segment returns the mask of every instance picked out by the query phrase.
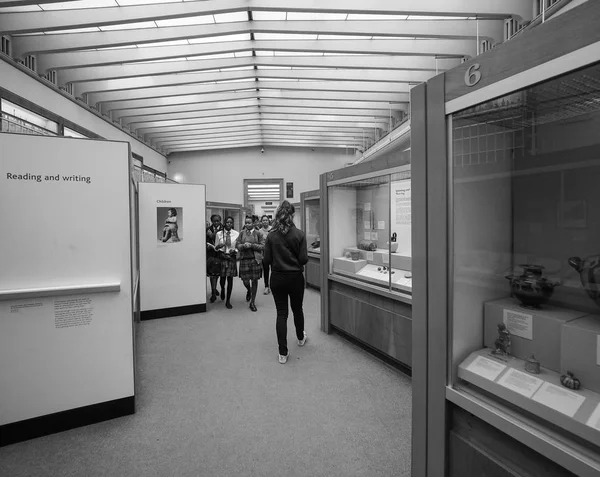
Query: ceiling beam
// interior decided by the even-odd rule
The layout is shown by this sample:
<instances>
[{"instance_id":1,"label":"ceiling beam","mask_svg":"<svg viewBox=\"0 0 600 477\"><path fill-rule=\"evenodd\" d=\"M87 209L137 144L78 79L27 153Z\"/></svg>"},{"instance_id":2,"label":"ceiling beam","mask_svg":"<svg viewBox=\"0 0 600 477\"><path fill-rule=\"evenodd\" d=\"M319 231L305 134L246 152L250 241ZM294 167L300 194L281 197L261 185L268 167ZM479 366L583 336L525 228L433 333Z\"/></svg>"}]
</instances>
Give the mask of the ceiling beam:
<instances>
[{"instance_id":1,"label":"ceiling beam","mask_svg":"<svg viewBox=\"0 0 600 477\"><path fill-rule=\"evenodd\" d=\"M345 54L406 56L475 56L477 49L477 40L448 39L444 40L434 39L429 40L423 39L416 40L404 39L385 39L381 40L296 40L278 41L274 40L246 41L234 41L202 44L167 46L151 48L133 48L38 54L38 72L43 73L50 69L59 70L65 68L133 62L149 61L174 58L223 54L246 51L303 52Z\"/></svg>"},{"instance_id":2,"label":"ceiling beam","mask_svg":"<svg viewBox=\"0 0 600 477\"><path fill-rule=\"evenodd\" d=\"M91 93L119 90L136 89L191 84L211 83L217 81L232 81L252 79L300 80L337 81L356 81L402 83L409 83L418 84L426 81L433 76L434 72L410 71L392 71L370 70L361 71L336 69L286 70L277 69L261 70L246 69L220 72L206 72L152 76L147 77L85 82L75 84L75 96Z\"/></svg>"},{"instance_id":3,"label":"ceiling beam","mask_svg":"<svg viewBox=\"0 0 600 477\"><path fill-rule=\"evenodd\" d=\"M129 78L187 72L252 66L263 67L328 68L357 69L398 70L443 72L461 64L459 58L437 58L429 56L407 56L371 55L367 58L356 56L329 56L269 56L231 58L183 60L154 63L135 63L62 69L58 73L59 82L60 86L73 82L104 80L123 78Z\"/></svg>"},{"instance_id":4,"label":"ceiling beam","mask_svg":"<svg viewBox=\"0 0 600 477\"><path fill-rule=\"evenodd\" d=\"M342 35L363 36L368 40L374 35L379 37L432 38L441 39L445 38L464 39L474 38L487 39L493 42L502 41L503 27L503 20L394 20L324 21L291 21L253 21L212 24L187 26L163 27L79 33L67 33L38 36L15 37L13 43L13 56L20 57L27 54L50 53L121 46L169 41L206 38L236 34L279 34Z\"/></svg>"},{"instance_id":5,"label":"ceiling beam","mask_svg":"<svg viewBox=\"0 0 600 477\"><path fill-rule=\"evenodd\" d=\"M401 2L390 0L372 0L368 2L361 0L347 0L342 3L337 0L305 0L301 2L294 0L219 0L219 2L182 2L163 4L148 4L136 6L111 7L70 10L68 15L57 11L9 13L0 16L0 33L5 34L38 32L74 28L74 24L79 28L149 21L243 11L277 11L323 13L368 14L411 15L422 15L500 18L513 16L521 20L530 20L533 13L530 2L521 0L463 0L456 2L445 0L405 0Z\"/></svg>"}]
</instances>

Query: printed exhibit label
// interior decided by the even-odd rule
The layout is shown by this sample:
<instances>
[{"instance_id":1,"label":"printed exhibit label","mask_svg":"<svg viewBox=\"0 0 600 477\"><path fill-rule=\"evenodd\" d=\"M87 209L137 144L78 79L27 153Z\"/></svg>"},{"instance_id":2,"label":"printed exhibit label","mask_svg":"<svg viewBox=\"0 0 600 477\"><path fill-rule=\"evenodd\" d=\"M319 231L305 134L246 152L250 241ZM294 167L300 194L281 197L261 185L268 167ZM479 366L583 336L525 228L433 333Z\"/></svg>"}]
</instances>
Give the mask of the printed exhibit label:
<instances>
[{"instance_id":1,"label":"printed exhibit label","mask_svg":"<svg viewBox=\"0 0 600 477\"><path fill-rule=\"evenodd\" d=\"M364 238L365 240L369 240L371 239L371 235L370 231L366 231L365 233L364 231Z\"/></svg>"},{"instance_id":2,"label":"printed exhibit label","mask_svg":"<svg viewBox=\"0 0 600 477\"><path fill-rule=\"evenodd\" d=\"M533 400L562 413L570 417L573 417L585 400L585 397L561 387L545 382L533 398Z\"/></svg>"},{"instance_id":3,"label":"printed exhibit label","mask_svg":"<svg viewBox=\"0 0 600 477\"><path fill-rule=\"evenodd\" d=\"M54 300L54 315L56 328L66 328L89 325L92 321L94 313L94 306L91 297L68 297Z\"/></svg>"},{"instance_id":4,"label":"printed exhibit label","mask_svg":"<svg viewBox=\"0 0 600 477\"><path fill-rule=\"evenodd\" d=\"M487 379L493 381L506 369L506 365L504 365L486 357L482 356L479 356L469 364L466 369L471 372Z\"/></svg>"},{"instance_id":5,"label":"printed exhibit label","mask_svg":"<svg viewBox=\"0 0 600 477\"><path fill-rule=\"evenodd\" d=\"M369 221L364 221L364 228L366 229L370 229L371 227L371 225Z\"/></svg>"},{"instance_id":6,"label":"printed exhibit label","mask_svg":"<svg viewBox=\"0 0 600 477\"><path fill-rule=\"evenodd\" d=\"M512 310L504 309L503 312L503 321L512 335L518 336L529 340L533 340L533 315Z\"/></svg>"},{"instance_id":7,"label":"printed exhibit label","mask_svg":"<svg viewBox=\"0 0 600 477\"><path fill-rule=\"evenodd\" d=\"M384 230L385 228L385 221L379 221L376 223L378 224L377 227L379 230Z\"/></svg>"},{"instance_id":8,"label":"printed exhibit label","mask_svg":"<svg viewBox=\"0 0 600 477\"><path fill-rule=\"evenodd\" d=\"M600 430L600 404L598 404L586 423L587 426Z\"/></svg>"},{"instance_id":9,"label":"printed exhibit label","mask_svg":"<svg viewBox=\"0 0 600 477\"><path fill-rule=\"evenodd\" d=\"M501 385L530 399L545 381L515 369L512 369L504 374L498 382Z\"/></svg>"},{"instance_id":10,"label":"printed exhibit label","mask_svg":"<svg viewBox=\"0 0 600 477\"><path fill-rule=\"evenodd\" d=\"M371 211L371 203L365 203L364 206L364 211Z\"/></svg>"}]
</instances>

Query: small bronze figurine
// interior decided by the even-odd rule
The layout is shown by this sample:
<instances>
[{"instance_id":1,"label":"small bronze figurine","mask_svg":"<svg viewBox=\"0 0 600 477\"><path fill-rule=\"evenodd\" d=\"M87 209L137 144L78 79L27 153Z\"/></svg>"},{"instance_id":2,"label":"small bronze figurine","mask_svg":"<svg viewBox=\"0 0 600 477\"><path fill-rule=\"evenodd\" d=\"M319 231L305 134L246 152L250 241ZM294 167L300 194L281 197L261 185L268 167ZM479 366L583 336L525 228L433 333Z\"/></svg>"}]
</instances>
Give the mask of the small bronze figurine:
<instances>
[{"instance_id":1,"label":"small bronze figurine","mask_svg":"<svg viewBox=\"0 0 600 477\"><path fill-rule=\"evenodd\" d=\"M579 380L572 372L566 370L566 374L564 374L560 377L560 381L562 385L570 389L577 390L580 388L581 384Z\"/></svg>"},{"instance_id":2,"label":"small bronze figurine","mask_svg":"<svg viewBox=\"0 0 600 477\"><path fill-rule=\"evenodd\" d=\"M525 371L526 371L532 374L540 374L540 362L536 359L534 355L533 354L526 360L525 365Z\"/></svg>"},{"instance_id":3,"label":"small bronze figurine","mask_svg":"<svg viewBox=\"0 0 600 477\"><path fill-rule=\"evenodd\" d=\"M511 344L510 332L504 323L500 323L498 326L498 331L499 337L494 341L495 348L492 352L492 354L497 355L510 356Z\"/></svg>"}]
</instances>

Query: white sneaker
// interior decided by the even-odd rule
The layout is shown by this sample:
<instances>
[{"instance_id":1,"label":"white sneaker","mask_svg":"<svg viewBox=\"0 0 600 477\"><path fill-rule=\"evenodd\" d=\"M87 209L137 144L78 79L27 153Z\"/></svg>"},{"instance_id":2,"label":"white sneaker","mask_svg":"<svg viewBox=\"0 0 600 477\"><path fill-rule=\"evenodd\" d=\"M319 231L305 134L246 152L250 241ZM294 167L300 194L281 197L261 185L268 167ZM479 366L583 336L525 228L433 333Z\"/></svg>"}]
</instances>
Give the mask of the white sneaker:
<instances>
[{"instance_id":1,"label":"white sneaker","mask_svg":"<svg viewBox=\"0 0 600 477\"><path fill-rule=\"evenodd\" d=\"M305 345L307 339L307 335L305 331L303 332L304 336L302 340L298 340L298 346L302 347L303 346Z\"/></svg>"},{"instance_id":2,"label":"white sneaker","mask_svg":"<svg viewBox=\"0 0 600 477\"><path fill-rule=\"evenodd\" d=\"M270 290L267 286L264 291L264 295L268 295L270 294Z\"/></svg>"},{"instance_id":3,"label":"white sneaker","mask_svg":"<svg viewBox=\"0 0 600 477\"><path fill-rule=\"evenodd\" d=\"M287 355L279 355L279 363L281 364L285 364L287 362L289 355L289 350Z\"/></svg>"}]
</instances>

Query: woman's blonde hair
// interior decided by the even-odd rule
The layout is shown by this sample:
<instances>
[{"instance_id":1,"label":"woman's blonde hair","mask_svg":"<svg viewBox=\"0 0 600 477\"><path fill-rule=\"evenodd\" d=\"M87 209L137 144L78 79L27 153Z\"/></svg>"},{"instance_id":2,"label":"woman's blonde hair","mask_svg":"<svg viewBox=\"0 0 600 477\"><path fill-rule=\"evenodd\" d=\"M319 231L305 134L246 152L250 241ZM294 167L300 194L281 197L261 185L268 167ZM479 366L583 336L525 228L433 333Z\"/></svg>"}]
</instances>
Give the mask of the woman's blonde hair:
<instances>
[{"instance_id":1,"label":"woman's blonde hair","mask_svg":"<svg viewBox=\"0 0 600 477\"><path fill-rule=\"evenodd\" d=\"M289 229L294 226L293 219L294 214L295 210L294 206L285 199L279 206L276 211L275 216L271 231L274 232L278 231L284 235L288 233Z\"/></svg>"}]
</instances>

